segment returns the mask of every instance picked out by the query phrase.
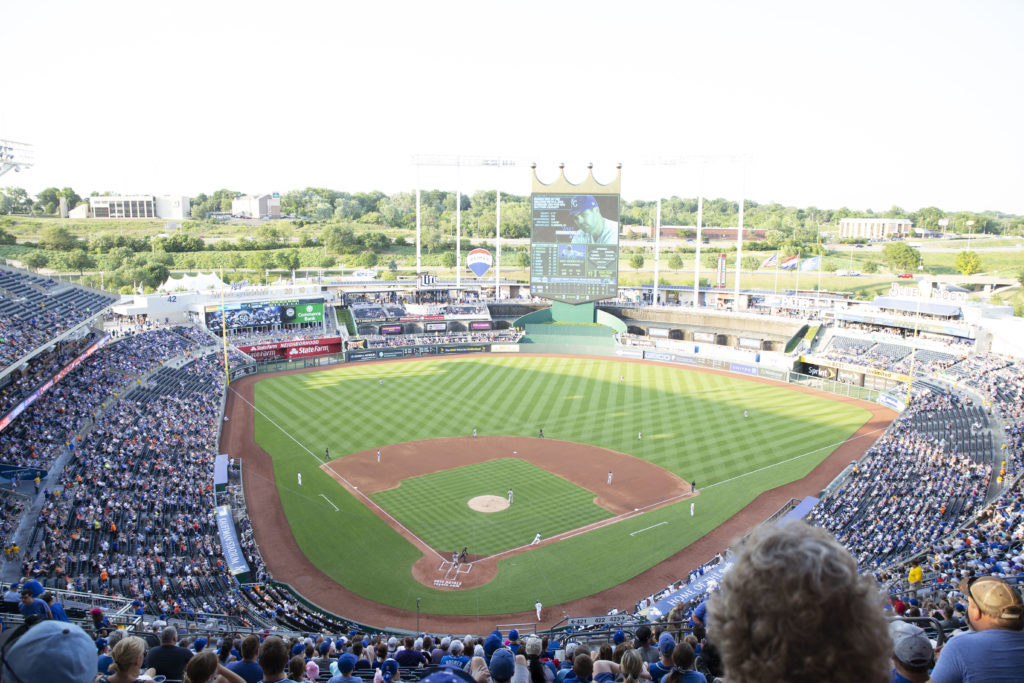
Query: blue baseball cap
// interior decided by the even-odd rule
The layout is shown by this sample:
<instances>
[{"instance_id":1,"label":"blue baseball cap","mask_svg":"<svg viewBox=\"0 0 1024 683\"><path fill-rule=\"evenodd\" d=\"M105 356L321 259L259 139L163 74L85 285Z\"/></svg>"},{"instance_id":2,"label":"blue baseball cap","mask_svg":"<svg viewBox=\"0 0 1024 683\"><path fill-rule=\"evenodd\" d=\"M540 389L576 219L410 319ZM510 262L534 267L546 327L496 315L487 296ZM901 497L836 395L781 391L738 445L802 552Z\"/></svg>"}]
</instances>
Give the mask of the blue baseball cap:
<instances>
[{"instance_id":1,"label":"blue baseball cap","mask_svg":"<svg viewBox=\"0 0 1024 683\"><path fill-rule=\"evenodd\" d=\"M346 653L339 658L338 663L338 669L344 674L350 673L354 668L357 662L357 657L350 653Z\"/></svg>"},{"instance_id":2,"label":"blue baseball cap","mask_svg":"<svg viewBox=\"0 0 1024 683\"><path fill-rule=\"evenodd\" d=\"M581 195L570 198L569 201L570 208L569 213L570 217L573 217L580 213L589 209L598 207L598 202L592 195Z\"/></svg>"},{"instance_id":3,"label":"blue baseball cap","mask_svg":"<svg viewBox=\"0 0 1024 683\"><path fill-rule=\"evenodd\" d=\"M515 672L515 658L511 651L506 649L499 649L493 653L490 662L489 667L492 679L497 680L511 680Z\"/></svg>"}]
</instances>

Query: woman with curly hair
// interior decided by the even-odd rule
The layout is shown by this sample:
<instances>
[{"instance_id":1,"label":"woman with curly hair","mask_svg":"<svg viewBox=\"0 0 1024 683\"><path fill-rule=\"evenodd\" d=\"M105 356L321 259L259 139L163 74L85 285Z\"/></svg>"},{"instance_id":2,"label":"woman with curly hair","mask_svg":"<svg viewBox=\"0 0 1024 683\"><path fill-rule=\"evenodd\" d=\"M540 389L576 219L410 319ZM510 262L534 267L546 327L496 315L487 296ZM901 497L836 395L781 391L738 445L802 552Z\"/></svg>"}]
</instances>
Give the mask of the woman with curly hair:
<instances>
[{"instance_id":1,"label":"woman with curly hair","mask_svg":"<svg viewBox=\"0 0 1024 683\"><path fill-rule=\"evenodd\" d=\"M889 660L892 650L877 582L869 575L859 575L852 555L827 532L798 521L781 526L765 525L752 532L739 548L734 567L722 578L721 591L710 599L708 610L710 629L720 650L728 683L750 683L786 681L829 681L833 683L885 683L890 680Z\"/></svg>"}]
</instances>

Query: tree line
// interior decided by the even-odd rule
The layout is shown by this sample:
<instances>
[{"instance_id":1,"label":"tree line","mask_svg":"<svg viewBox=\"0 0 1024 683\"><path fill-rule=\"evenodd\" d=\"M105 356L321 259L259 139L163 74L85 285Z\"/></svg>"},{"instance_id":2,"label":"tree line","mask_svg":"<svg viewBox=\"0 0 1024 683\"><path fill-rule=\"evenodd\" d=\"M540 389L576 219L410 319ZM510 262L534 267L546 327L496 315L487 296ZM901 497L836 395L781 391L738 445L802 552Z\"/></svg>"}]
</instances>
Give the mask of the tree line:
<instances>
[{"instance_id":1,"label":"tree line","mask_svg":"<svg viewBox=\"0 0 1024 683\"><path fill-rule=\"evenodd\" d=\"M946 211L932 206L909 212L896 205L885 211L805 208L745 200L745 228L766 230L769 242L780 244L789 241L806 244L814 242L819 230L837 226L842 218L853 217L908 218L917 227L931 230L984 234L1024 234L1024 216L995 211ZM415 228L415 193L399 192L389 195L379 191L350 193L324 188L308 187L283 193L280 198L281 213L304 221L348 223L403 229ZM421 191L421 225L445 235L454 235L458 200L463 235L487 237L495 234L496 191L478 191L467 194L435 189ZM23 188L7 187L0 190L0 214L56 215L62 197L71 209L86 200L69 187L48 187L32 198ZM529 237L530 221L529 196L502 194L502 237ZM231 201L244 193L221 188L210 194L201 193L189 199L193 218L203 221L215 212L231 212ZM692 226L697 223L698 199L673 196L662 201L662 225L667 226ZM711 227L731 227L738 223L738 202L720 198L706 198L703 204L703 225ZM649 200L622 201L619 218L623 225L653 226L657 202ZM112 193L93 192L90 196Z\"/></svg>"}]
</instances>

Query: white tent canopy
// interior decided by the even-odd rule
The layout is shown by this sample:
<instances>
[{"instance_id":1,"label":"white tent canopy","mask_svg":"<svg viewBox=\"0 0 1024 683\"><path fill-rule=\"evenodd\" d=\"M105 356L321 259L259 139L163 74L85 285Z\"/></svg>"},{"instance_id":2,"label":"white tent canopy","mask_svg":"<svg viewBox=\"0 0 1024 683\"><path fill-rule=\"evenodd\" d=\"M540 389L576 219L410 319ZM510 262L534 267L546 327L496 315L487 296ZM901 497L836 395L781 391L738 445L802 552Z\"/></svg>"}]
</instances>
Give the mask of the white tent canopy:
<instances>
[{"instance_id":1,"label":"white tent canopy","mask_svg":"<svg viewBox=\"0 0 1024 683\"><path fill-rule=\"evenodd\" d=\"M156 290L159 292L194 291L218 290L225 286L223 282L213 271L209 273L199 273L195 275L185 275L179 278L170 277Z\"/></svg>"}]
</instances>

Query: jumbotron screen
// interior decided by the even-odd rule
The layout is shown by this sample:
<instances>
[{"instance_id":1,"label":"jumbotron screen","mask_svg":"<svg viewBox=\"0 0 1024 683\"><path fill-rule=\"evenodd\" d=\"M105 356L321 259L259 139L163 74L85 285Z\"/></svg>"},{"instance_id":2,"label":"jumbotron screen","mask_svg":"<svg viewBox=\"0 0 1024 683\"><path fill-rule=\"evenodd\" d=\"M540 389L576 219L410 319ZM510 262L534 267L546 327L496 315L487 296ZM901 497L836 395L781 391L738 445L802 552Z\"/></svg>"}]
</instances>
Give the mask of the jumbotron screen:
<instances>
[{"instance_id":1,"label":"jumbotron screen","mask_svg":"<svg viewBox=\"0 0 1024 683\"><path fill-rule=\"evenodd\" d=\"M229 303L224 308L227 329L234 329L281 324L322 323L324 314L323 300L305 300ZM204 310L207 327L218 329L222 326L221 305L207 305Z\"/></svg>"},{"instance_id":2,"label":"jumbotron screen","mask_svg":"<svg viewBox=\"0 0 1024 683\"><path fill-rule=\"evenodd\" d=\"M617 297L618 281L619 195L563 194L532 194L531 199L531 261L530 284L532 295L562 302L575 304Z\"/></svg>"}]
</instances>

